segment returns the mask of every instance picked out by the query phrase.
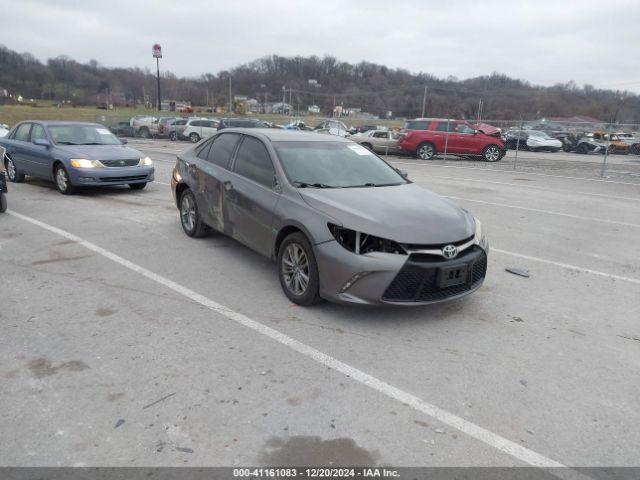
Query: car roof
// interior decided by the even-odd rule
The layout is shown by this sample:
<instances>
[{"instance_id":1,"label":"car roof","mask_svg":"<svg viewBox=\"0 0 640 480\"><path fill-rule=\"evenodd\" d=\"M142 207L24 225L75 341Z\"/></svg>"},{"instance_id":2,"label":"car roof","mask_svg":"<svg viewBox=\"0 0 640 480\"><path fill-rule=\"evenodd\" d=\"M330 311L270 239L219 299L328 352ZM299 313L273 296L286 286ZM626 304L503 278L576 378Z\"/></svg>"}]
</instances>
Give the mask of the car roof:
<instances>
[{"instance_id":1,"label":"car roof","mask_svg":"<svg viewBox=\"0 0 640 480\"><path fill-rule=\"evenodd\" d=\"M274 142L333 142L350 143L350 140L337 136L312 132L307 132L292 130L261 128L229 128L222 131L226 133L239 133L257 136L261 137L266 140Z\"/></svg>"}]
</instances>

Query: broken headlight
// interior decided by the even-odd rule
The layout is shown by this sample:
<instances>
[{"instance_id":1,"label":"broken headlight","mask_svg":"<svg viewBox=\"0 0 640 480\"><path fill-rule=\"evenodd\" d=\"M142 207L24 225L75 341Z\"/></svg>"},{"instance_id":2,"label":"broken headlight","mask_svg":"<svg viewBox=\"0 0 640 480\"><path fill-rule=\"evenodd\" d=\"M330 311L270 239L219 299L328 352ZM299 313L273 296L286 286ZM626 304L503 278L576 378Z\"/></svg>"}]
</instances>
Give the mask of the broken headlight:
<instances>
[{"instance_id":1,"label":"broken headlight","mask_svg":"<svg viewBox=\"0 0 640 480\"><path fill-rule=\"evenodd\" d=\"M328 227L334 237L339 244L346 249L357 254L364 254L374 252L379 252L406 255L406 252L402 246L396 242L392 240L385 239L364 233L341 227L337 225L329 223Z\"/></svg>"}]
</instances>

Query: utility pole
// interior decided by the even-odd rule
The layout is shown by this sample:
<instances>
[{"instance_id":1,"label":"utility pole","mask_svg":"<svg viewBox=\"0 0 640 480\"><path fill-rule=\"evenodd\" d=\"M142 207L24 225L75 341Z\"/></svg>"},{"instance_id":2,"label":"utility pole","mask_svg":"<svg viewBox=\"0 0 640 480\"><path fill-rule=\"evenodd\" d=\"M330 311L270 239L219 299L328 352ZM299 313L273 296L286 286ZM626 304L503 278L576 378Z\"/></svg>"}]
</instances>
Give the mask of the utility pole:
<instances>
[{"instance_id":1,"label":"utility pole","mask_svg":"<svg viewBox=\"0 0 640 480\"><path fill-rule=\"evenodd\" d=\"M480 123L482 116L483 100L481 99L480 98L478 108L477 119L478 123Z\"/></svg>"},{"instance_id":2,"label":"utility pole","mask_svg":"<svg viewBox=\"0 0 640 480\"><path fill-rule=\"evenodd\" d=\"M426 103L427 93L427 87L425 84L424 90L422 106L422 113L421 117L424 118L425 116Z\"/></svg>"},{"instance_id":3,"label":"utility pole","mask_svg":"<svg viewBox=\"0 0 640 480\"><path fill-rule=\"evenodd\" d=\"M232 113L232 94L231 79L231 75L229 75L229 81L228 85L229 93L229 113Z\"/></svg>"},{"instance_id":4,"label":"utility pole","mask_svg":"<svg viewBox=\"0 0 640 480\"><path fill-rule=\"evenodd\" d=\"M161 95L160 84L159 63L159 57L156 57L157 65L157 99L158 111L161 111Z\"/></svg>"},{"instance_id":5,"label":"utility pole","mask_svg":"<svg viewBox=\"0 0 640 480\"><path fill-rule=\"evenodd\" d=\"M284 107L286 99L286 86L283 85L282 89L283 93L282 104L282 114L285 115L285 107Z\"/></svg>"}]
</instances>

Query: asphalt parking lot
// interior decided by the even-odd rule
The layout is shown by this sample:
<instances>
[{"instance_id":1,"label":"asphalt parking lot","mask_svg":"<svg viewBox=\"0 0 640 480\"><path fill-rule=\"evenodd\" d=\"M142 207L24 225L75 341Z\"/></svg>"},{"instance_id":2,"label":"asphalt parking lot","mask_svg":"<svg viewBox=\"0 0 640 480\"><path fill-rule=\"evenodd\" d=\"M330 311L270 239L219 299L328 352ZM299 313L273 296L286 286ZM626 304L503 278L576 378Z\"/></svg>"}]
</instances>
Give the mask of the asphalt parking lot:
<instances>
[{"instance_id":1,"label":"asphalt parking lot","mask_svg":"<svg viewBox=\"0 0 640 480\"><path fill-rule=\"evenodd\" d=\"M9 186L9 214L0 216L1 321L0 378L0 428L4 439L0 455L1 465L61 465L118 466L319 464L477 466L536 465L555 466L637 465L640 436L640 381L640 156L609 156L606 177L600 178L602 155L521 153L514 170L513 152L496 164L453 159L424 163L408 157L390 157L388 161L409 172L409 179L453 199L479 217L488 230L492 249L486 283L478 292L459 301L421 308L360 309L325 303L309 309L293 306L281 292L274 264L227 238L216 235L194 241L183 234L168 184L176 152L189 144L136 140L129 143L155 159L157 181L138 193L125 188L90 190L65 198L50 184L33 180ZM529 279L505 272L507 266L529 269Z\"/></svg>"}]
</instances>

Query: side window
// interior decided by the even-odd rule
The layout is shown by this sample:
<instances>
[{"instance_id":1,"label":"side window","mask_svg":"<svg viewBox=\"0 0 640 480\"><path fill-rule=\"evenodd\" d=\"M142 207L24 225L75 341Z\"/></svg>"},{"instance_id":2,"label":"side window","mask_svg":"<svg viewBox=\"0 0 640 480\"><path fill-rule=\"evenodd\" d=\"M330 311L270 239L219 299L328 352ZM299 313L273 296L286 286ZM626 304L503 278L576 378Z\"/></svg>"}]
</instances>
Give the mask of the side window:
<instances>
[{"instance_id":1,"label":"side window","mask_svg":"<svg viewBox=\"0 0 640 480\"><path fill-rule=\"evenodd\" d=\"M455 130L456 124L453 122L439 122L436 127L436 131L446 132L448 131L450 132Z\"/></svg>"},{"instance_id":2,"label":"side window","mask_svg":"<svg viewBox=\"0 0 640 480\"><path fill-rule=\"evenodd\" d=\"M475 133L475 130L469 126L465 124L458 124L456 130L458 133L467 134L471 134Z\"/></svg>"},{"instance_id":3,"label":"side window","mask_svg":"<svg viewBox=\"0 0 640 480\"><path fill-rule=\"evenodd\" d=\"M208 160L208 157L212 142L208 141L196 151L196 156L204 160Z\"/></svg>"},{"instance_id":4,"label":"side window","mask_svg":"<svg viewBox=\"0 0 640 480\"><path fill-rule=\"evenodd\" d=\"M243 141L239 149L234 166L234 171L242 176L255 181L269 188L273 186L274 170L273 165L267 149L260 140L246 136Z\"/></svg>"},{"instance_id":5,"label":"side window","mask_svg":"<svg viewBox=\"0 0 640 480\"><path fill-rule=\"evenodd\" d=\"M375 132L373 135L374 138L387 138L387 132Z\"/></svg>"},{"instance_id":6,"label":"side window","mask_svg":"<svg viewBox=\"0 0 640 480\"><path fill-rule=\"evenodd\" d=\"M31 131L31 142L34 142L35 140L42 139L47 139L47 137L44 129L41 125L35 124L34 124Z\"/></svg>"},{"instance_id":7,"label":"side window","mask_svg":"<svg viewBox=\"0 0 640 480\"><path fill-rule=\"evenodd\" d=\"M17 129L15 133L13 138L16 140L28 142L29 140L29 136L32 123L24 123L26 124L21 124Z\"/></svg>"},{"instance_id":8,"label":"side window","mask_svg":"<svg viewBox=\"0 0 640 480\"><path fill-rule=\"evenodd\" d=\"M214 140L208 154L207 159L210 162L228 169L233 152L239 139L239 134L222 134L217 136Z\"/></svg>"},{"instance_id":9,"label":"side window","mask_svg":"<svg viewBox=\"0 0 640 480\"><path fill-rule=\"evenodd\" d=\"M195 127L199 127L202 126L202 122L200 121L192 121L190 125L191 126Z\"/></svg>"}]
</instances>

